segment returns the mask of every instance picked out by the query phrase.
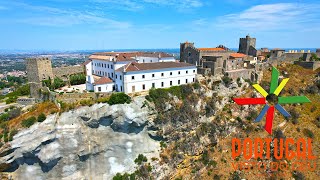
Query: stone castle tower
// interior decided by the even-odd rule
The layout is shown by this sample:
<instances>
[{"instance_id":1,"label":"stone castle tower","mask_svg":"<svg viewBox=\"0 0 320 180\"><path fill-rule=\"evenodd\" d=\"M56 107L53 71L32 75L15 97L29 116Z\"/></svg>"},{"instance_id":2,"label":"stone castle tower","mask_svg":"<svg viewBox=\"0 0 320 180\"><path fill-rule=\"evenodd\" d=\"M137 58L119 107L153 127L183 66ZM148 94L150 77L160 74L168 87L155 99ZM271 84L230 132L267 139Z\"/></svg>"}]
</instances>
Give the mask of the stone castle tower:
<instances>
[{"instance_id":1,"label":"stone castle tower","mask_svg":"<svg viewBox=\"0 0 320 180\"><path fill-rule=\"evenodd\" d=\"M187 41L183 43L180 43L180 60L183 60L185 55L186 55L186 51L185 53L186 48L190 47L194 47L194 43L191 43Z\"/></svg>"},{"instance_id":2,"label":"stone castle tower","mask_svg":"<svg viewBox=\"0 0 320 180\"><path fill-rule=\"evenodd\" d=\"M28 80L30 87L31 98L32 97L38 99L42 98L41 97L40 90L43 86L42 85L42 81L50 79L53 80L54 77L52 69L52 64L50 59L48 58L29 58L31 59L26 59L26 65Z\"/></svg>"},{"instance_id":3,"label":"stone castle tower","mask_svg":"<svg viewBox=\"0 0 320 180\"><path fill-rule=\"evenodd\" d=\"M247 34L246 38L240 38L239 47L239 51L237 52L242 53L248 55L253 55L253 52L251 51L254 51L256 47L256 38L252 38L248 35Z\"/></svg>"}]
</instances>

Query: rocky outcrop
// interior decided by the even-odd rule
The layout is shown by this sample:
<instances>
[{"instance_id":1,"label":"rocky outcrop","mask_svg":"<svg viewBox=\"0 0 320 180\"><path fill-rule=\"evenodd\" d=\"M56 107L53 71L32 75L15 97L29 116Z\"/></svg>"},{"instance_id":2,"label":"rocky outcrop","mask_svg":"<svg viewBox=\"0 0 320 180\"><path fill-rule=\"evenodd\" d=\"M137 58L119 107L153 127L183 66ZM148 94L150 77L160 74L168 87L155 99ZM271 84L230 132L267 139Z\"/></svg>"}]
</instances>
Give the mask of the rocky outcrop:
<instances>
[{"instance_id":1,"label":"rocky outcrop","mask_svg":"<svg viewBox=\"0 0 320 180\"><path fill-rule=\"evenodd\" d=\"M90 107L84 107L58 115L50 115L44 122L35 124L30 128L19 132L5 149L1 152L0 162L7 172L15 179L111 179L117 172L132 172L135 167L134 160L139 154L143 154L149 158L159 156L159 142L151 138L148 132L148 108L142 108L144 99L142 98L137 98L130 104L109 106L108 104L97 104Z\"/></svg>"}]
</instances>

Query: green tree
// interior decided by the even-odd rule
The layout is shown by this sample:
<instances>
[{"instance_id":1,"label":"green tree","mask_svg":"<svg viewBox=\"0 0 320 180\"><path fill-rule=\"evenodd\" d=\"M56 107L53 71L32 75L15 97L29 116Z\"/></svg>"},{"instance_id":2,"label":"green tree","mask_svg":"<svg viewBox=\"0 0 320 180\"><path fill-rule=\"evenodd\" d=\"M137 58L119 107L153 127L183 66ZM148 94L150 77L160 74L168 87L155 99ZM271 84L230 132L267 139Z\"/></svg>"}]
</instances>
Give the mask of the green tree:
<instances>
[{"instance_id":1,"label":"green tree","mask_svg":"<svg viewBox=\"0 0 320 180\"><path fill-rule=\"evenodd\" d=\"M108 104L112 105L117 104L122 104L129 103L131 102L131 98L127 95L124 93L113 93L110 97L109 101L108 99Z\"/></svg>"},{"instance_id":2,"label":"green tree","mask_svg":"<svg viewBox=\"0 0 320 180\"><path fill-rule=\"evenodd\" d=\"M35 117L33 116L27 119L22 121L21 124L23 127L29 128L31 126L37 121Z\"/></svg>"},{"instance_id":3,"label":"green tree","mask_svg":"<svg viewBox=\"0 0 320 180\"><path fill-rule=\"evenodd\" d=\"M78 74L74 75L71 75L70 78L70 83L71 85L75 85L84 84L86 82L86 78L85 74Z\"/></svg>"},{"instance_id":4,"label":"green tree","mask_svg":"<svg viewBox=\"0 0 320 180\"><path fill-rule=\"evenodd\" d=\"M147 162L147 156L146 158L143 154L139 154L138 157L133 161L137 164L140 165L144 162Z\"/></svg>"},{"instance_id":5,"label":"green tree","mask_svg":"<svg viewBox=\"0 0 320 180\"><path fill-rule=\"evenodd\" d=\"M320 61L320 58L316 55L318 54L312 53L310 59L312 61Z\"/></svg>"},{"instance_id":6,"label":"green tree","mask_svg":"<svg viewBox=\"0 0 320 180\"><path fill-rule=\"evenodd\" d=\"M43 113L42 113L38 116L37 120L38 122L42 122L46 119L46 115Z\"/></svg>"},{"instance_id":7,"label":"green tree","mask_svg":"<svg viewBox=\"0 0 320 180\"><path fill-rule=\"evenodd\" d=\"M66 85L66 83L61 79L57 77L53 79L55 80L54 81L53 84L52 84L50 89L52 90L57 89Z\"/></svg>"}]
</instances>

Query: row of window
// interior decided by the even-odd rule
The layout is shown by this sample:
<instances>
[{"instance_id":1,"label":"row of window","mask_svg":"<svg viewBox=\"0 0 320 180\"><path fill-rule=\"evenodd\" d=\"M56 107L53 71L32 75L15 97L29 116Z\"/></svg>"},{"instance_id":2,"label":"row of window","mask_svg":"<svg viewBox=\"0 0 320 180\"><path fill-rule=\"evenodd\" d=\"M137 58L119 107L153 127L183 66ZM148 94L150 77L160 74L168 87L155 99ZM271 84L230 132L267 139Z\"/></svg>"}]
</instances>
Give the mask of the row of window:
<instances>
[{"instance_id":1,"label":"row of window","mask_svg":"<svg viewBox=\"0 0 320 180\"><path fill-rule=\"evenodd\" d=\"M113 69L113 65L111 64L112 65L100 63L95 63L93 64L97 67L101 67Z\"/></svg>"},{"instance_id":2,"label":"row of window","mask_svg":"<svg viewBox=\"0 0 320 180\"><path fill-rule=\"evenodd\" d=\"M103 87L98 87L98 91L101 92L102 88ZM122 92L123 91L123 87L121 85L120 87L120 91ZM113 86L112 88L114 92L116 89L114 85ZM106 86L106 90L108 90L108 86Z\"/></svg>"},{"instance_id":3,"label":"row of window","mask_svg":"<svg viewBox=\"0 0 320 180\"><path fill-rule=\"evenodd\" d=\"M164 77L164 73L161 73L161 77ZM134 80L135 78L135 76L132 76L131 79ZM170 72L170 76L174 75L173 74L173 72ZM155 76L155 74L152 74L152 78L156 77ZM146 78L145 77L145 75L142 75L142 79ZM180 73L182 72L178 71L178 75L182 74ZM187 69L186 74L188 74L188 70ZM193 73L195 73L195 70L193 70Z\"/></svg>"},{"instance_id":4,"label":"row of window","mask_svg":"<svg viewBox=\"0 0 320 180\"><path fill-rule=\"evenodd\" d=\"M142 90L146 90L146 86L144 83L142 86ZM156 84L154 83L152 83L152 88L156 88ZM132 86L132 92L135 92L135 86ZM181 82L179 79L177 82L177 85L180 85L181 83ZM170 81L170 86L173 86L173 81ZM161 87L164 87L164 82L161 82ZM188 79L185 79L185 83L188 83ZM193 78L193 82L195 82L195 78Z\"/></svg>"},{"instance_id":5,"label":"row of window","mask_svg":"<svg viewBox=\"0 0 320 180\"><path fill-rule=\"evenodd\" d=\"M114 73L109 73L101 71L93 71L93 74L96 74L102 76L107 76L109 78L113 78L114 77Z\"/></svg>"}]
</instances>

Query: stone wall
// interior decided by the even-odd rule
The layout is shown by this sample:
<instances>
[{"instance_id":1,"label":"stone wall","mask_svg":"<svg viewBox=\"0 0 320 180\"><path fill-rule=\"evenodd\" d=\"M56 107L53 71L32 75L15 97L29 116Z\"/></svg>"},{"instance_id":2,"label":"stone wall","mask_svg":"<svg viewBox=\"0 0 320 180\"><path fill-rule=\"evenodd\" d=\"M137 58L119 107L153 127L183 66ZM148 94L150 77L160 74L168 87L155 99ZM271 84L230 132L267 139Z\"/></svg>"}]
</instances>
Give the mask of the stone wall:
<instances>
[{"instance_id":1,"label":"stone wall","mask_svg":"<svg viewBox=\"0 0 320 180\"><path fill-rule=\"evenodd\" d=\"M254 74L254 69L239 69L241 70L237 70L227 71L225 72L227 76L233 79L234 80L238 79L236 78L250 79L252 81L256 80L258 77L257 78L255 72Z\"/></svg>"},{"instance_id":2,"label":"stone wall","mask_svg":"<svg viewBox=\"0 0 320 180\"><path fill-rule=\"evenodd\" d=\"M68 103L72 103L79 102L83 100L95 100L100 97L107 97L111 94L109 93L96 93L93 92L89 93L71 93L55 94L55 99L58 101L60 101Z\"/></svg>"},{"instance_id":3,"label":"stone wall","mask_svg":"<svg viewBox=\"0 0 320 180\"><path fill-rule=\"evenodd\" d=\"M288 53L284 54L286 55L285 59L291 61L296 61L300 59L298 58L303 58L307 56L303 55L308 53L302 53L298 52L300 53Z\"/></svg>"},{"instance_id":4,"label":"stone wall","mask_svg":"<svg viewBox=\"0 0 320 180\"><path fill-rule=\"evenodd\" d=\"M53 68L53 73L54 77L65 78L71 75L76 74L84 73L84 67L82 66L66 66L68 67L63 67Z\"/></svg>"},{"instance_id":5,"label":"stone wall","mask_svg":"<svg viewBox=\"0 0 320 180\"><path fill-rule=\"evenodd\" d=\"M295 61L294 64L298 65L304 68L309 69L315 70L319 68L320 68L320 63L319 61L313 62L297 61Z\"/></svg>"},{"instance_id":6,"label":"stone wall","mask_svg":"<svg viewBox=\"0 0 320 180\"><path fill-rule=\"evenodd\" d=\"M211 69L210 68L206 68L198 67L197 70L197 74L207 75L211 75Z\"/></svg>"},{"instance_id":7,"label":"stone wall","mask_svg":"<svg viewBox=\"0 0 320 180\"><path fill-rule=\"evenodd\" d=\"M32 105L36 103L36 102L35 98L18 98L17 101L18 104L26 106L28 105Z\"/></svg>"}]
</instances>

